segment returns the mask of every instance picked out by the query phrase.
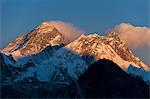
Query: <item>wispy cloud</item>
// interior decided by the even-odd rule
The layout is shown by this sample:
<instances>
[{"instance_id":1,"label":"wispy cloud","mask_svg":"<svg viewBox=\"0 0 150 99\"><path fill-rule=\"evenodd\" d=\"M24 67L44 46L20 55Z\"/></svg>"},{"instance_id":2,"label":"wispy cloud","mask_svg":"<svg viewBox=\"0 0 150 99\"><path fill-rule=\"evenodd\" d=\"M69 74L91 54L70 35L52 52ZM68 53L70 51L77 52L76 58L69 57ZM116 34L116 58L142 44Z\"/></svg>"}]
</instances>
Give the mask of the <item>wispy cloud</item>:
<instances>
[{"instance_id":1,"label":"wispy cloud","mask_svg":"<svg viewBox=\"0 0 150 99\"><path fill-rule=\"evenodd\" d=\"M60 21L49 21L48 23L54 26L58 31L64 35L64 38L65 36L68 40L72 41L76 39L82 34L84 33L84 32L74 27L72 24Z\"/></svg>"},{"instance_id":2,"label":"wispy cloud","mask_svg":"<svg viewBox=\"0 0 150 99\"><path fill-rule=\"evenodd\" d=\"M150 28L144 27L136 27L132 25L124 23L121 24L116 26L112 31L114 31L119 34L120 38L125 41L127 42L130 47L135 49L136 48L147 46L150 46Z\"/></svg>"}]
</instances>

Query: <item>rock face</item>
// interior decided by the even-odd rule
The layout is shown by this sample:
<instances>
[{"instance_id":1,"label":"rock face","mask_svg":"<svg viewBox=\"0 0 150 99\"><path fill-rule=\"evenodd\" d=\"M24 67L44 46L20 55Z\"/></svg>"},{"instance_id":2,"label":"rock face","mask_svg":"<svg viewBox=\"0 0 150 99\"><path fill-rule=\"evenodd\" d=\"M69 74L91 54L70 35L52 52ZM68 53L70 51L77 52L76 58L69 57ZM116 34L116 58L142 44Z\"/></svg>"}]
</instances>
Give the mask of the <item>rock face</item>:
<instances>
[{"instance_id":1,"label":"rock face","mask_svg":"<svg viewBox=\"0 0 150 99\"><path fill-rule=\"evenodd\" d=\"M48 46L56 46L56 45L58 46L64 44L64 45L68 43L69 41L65 39L64 38L62 34L54 27L45 22L43 23L37 27L37 28L30 32L17 38L17 39L12 42L2 50L3 53L12 54L14 57L15 58L29 56L37 54L42 51L42 50Z\"/></svg>"},{"instance_id":2,"label":"rock face","mask_svg":"<svg viewBox=\"0 0 150 99\"><path fill-rule=\"evenodd\" d=\"M81 75L77 81L77 87L76 84L73 82L70 86L68 90L73 90L74 88L74 91L69 91L71 97L73 98L77 97L86 98L148 98L149 96L149 88L147 84L140 79L135 77L133 77L125 72L118 66L114 62L104 59L102 60L100 60L90 66L89 67L87 71L82 75ZM79 89L78 87L79 85ZM79 90L81 91L78 91ZM78 93L79 92L81 93Z\"/></svg>"},{"instance_id":3,"label":"rock face","mask_svg":"<svg viewBox=\"0 0 150 99\"><path fill-rule=\"evenodd\" d=\"M113 40L107 39L105 42L105 44L109 44L114 50L122 59L126 61L135 63L136 64L142 68L145 68L146 70L146 68L145 64L141 61L139 57L134 56L134 55L128 48L128 47L127 43L124 43L120 38L118 34L114 32L112 32L108 34L107 37L110 38L115 38Z\"/></svg>"}]
</instances>

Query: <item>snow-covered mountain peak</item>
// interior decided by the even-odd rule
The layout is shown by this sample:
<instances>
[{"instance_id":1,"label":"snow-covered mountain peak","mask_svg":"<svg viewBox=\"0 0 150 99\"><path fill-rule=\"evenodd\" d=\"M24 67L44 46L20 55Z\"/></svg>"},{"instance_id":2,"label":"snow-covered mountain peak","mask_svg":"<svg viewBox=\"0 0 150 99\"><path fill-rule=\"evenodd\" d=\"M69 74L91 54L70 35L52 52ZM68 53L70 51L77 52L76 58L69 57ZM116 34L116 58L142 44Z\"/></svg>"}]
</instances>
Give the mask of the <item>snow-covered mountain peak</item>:
<instances>
[{"instance_id":1,"label":"snow-covered mountain peak","mask_svg":"<svg viewBox=\"0 0 150 99\"><path fill-rule=\"evenodd\" d=\"M43 23L39 25L36 29L37 29L37 32L42 33L54 31L58 31L57 30L53 25L51 25L47 22L43 22Z\"/></svg>"},{"instance_id":2,"label":"snow-covered mountain peak","mask_svg":"<svg viewBox=\"0 0 150 99\"><path fill-rule=\"evenodd\" d=\"M115 60L120 66L120 64L118 63L120 58L121 64L128 66L130 64L137 65L135 66L140 66L141 68L145 68L147 67L138 57L134 56L134 55L128 48L126 43L122 41L116 33L112 33L105 36L101 36L97 34L84 35L80 37L76 40L68 45L69 49L71 49L80 54L83 55L89 54L93 56L98 60L99 59L104 58L112 60L114 60L116 55L116 57L119 57Z\"/></svg>"},{"instance_id":3,"label":"snow-covered mountain peak","mask_svg":"<svg viewBox=\"0 0 150 99\"><path fill-rule=\"evenodd\" d=\"M114 39L120 40L118 33L114 32L109 32L111 33L107 34L107 37L112 38L116 38Z\"/></svg>"},{"instance_id":4,"label":"snow-covered mountain peak","mask_svg":"<svg viewBox=\"0 0 150 99\"><path fill-rule=\"evenodd\" d=\"M45 48L49 46L55 46L64 45L68 44L69 41L65 38L64 37L55 27L45 22L44 22L35 29L32 31L26 34L20 36L3 49L2 50L3 53L12 54L15 59L22 57L30 56L36 54L40 52Z\"/></svg>"}]
</instances>

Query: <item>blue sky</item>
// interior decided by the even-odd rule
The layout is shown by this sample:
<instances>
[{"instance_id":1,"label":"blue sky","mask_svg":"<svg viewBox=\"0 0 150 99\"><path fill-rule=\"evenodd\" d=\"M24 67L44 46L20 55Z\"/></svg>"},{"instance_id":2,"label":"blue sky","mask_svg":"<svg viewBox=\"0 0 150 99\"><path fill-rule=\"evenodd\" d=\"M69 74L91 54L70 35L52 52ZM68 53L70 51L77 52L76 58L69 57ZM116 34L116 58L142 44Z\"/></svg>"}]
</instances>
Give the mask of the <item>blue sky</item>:
<instances>
[{"instance_id":1,"label":"blue sky","mask_svg":"<svg viewBox=\"0 0 150 99\"><path fill-rule=\"evenodd\" d=\"M1 22L0 26L1 42L0 50L2 48L21 34L28 32L34 28L43 21L58 20L71 23L75 26L84 31L88 33L94 32L103 33L108 29L113 27L118 24L123 23L121 22L129 23L136 26L145 26L149 27L150 25L148 21L149 20L149 10L148 5L150 0L1 0ZM148 64L148 47L144 47L146 48L141 48L136 50L135 53L142 57ZM145 53L142 52L144 49Z\"/></svg>"}]
</instances>

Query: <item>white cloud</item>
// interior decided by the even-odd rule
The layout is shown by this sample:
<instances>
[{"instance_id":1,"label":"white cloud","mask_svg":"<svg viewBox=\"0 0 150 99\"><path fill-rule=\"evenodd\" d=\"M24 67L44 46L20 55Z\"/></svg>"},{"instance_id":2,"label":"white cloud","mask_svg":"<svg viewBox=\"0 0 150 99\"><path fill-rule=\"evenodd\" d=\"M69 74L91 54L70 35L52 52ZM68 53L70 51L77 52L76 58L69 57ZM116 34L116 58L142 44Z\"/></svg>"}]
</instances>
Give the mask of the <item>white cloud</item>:
<instances>
[{"instance_id":1,"label":"white cloud","mask_svg":"<svg viewBox=\"0 0 150 99\"><path fill-rule=\"evenodd\" d=\"M116 26L112 31L113 31L117 32L122 40L126 41L131 48L137 48L145 46L150 46L150 28L144 27L136 27L129 24L123 23L121 24Z\"/></svg>"}]
</instances>

